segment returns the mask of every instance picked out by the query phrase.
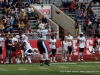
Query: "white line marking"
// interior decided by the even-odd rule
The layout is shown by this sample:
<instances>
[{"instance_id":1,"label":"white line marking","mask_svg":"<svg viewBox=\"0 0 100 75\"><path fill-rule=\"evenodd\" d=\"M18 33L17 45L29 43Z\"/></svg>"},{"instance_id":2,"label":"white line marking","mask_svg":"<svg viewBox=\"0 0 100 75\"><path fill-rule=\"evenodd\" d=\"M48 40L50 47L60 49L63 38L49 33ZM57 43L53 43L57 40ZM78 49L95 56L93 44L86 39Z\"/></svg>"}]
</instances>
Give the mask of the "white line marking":
<instances>
[{"instance_id":1,"label":"white line marking","mask_svg":"<svg viewBox=\"0 0 100 75\"><path fill-rule=\"evenodd\" d=\"M50 63L53 64L61 64L59 65L64 64L78 64L76 63Z\"/></svg>"},{"instance_id":2,"label":"white line marking","mask_svg":"<svg viewBox=\"0 0 100 75\"><path fill-rule=\"evenodd\" d=\"M37 67L40 69L47 69L49 68L41 67Z\"/></svg>"},{"instance_id":3,"label":"white line marking","mask_svg":"<svg viewBox=\"0 0 100 75\"><path fill-rule=\"evenodd\" d=\"M9 70L2 68L0 68L0 71L9 71Z\"/></svg>"},{"instance_id":4,"label":"white line marking","mask_svg":"<svg viewBox=\"0 0 100 75\"><path fill-rule=\"evenodd\" d=\"M62 66L58 66L56 67L63 68L70 68L68 67Z\"/></svg>"},{"instance_id":5,"label":"white line marking","mask_svg":"<svg viewBox=\"0 0 100 75\"><path fill-rule=\"evenodd\" d=\"M27 70L27 69L23 67L19 67L18 70Z\"/></svg>"},{"instance_id":6,"label":"white line marking","mask_svg":"<svg viewBox=\"0 0 100 75\"><path fill-rule=\"evenodd\" d=\"M81 67L90 67L88 66L84 66L78 65Z\"/></svg>"},{"instance_id":7,"label":"white line marking","mask_svg":"<svg viewBox=\"0 0 100 75\"><path fill-rule=\"evenodd\" d=\"M84 63L100 63L100 62L81 62Z\"/></svg>"}]
</instances>

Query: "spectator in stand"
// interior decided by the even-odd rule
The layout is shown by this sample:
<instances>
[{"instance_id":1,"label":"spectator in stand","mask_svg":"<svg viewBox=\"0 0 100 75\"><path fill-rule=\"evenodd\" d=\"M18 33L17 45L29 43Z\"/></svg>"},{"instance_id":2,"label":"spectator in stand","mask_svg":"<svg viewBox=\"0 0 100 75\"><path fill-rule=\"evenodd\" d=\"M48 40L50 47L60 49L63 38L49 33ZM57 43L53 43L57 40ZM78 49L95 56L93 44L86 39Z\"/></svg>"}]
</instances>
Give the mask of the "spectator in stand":
<instances>
[{"instance_id":1,"label":"spectator in stand","mask_svg":"<svg viewBox=\"0 0 100 75\"><path fill-rule=\"evenodd\" d=\"M18 17L19 11L20 10L16 7L16 3L15 5L14 3L11 9L11 14L14 16Z\"/></svg>"},{"instance_id":2,"label":"spectator in stand","mask_svg":"<svg viewBox=\"0 0 100 75\"><path fill-rule=\"evenodd\" d=\"M68 9L69 13L73 13L74 11L74 2L72 0L69 4L69 11Z\"/></svg>"},{"instance_id":3,"label":"spectator in stand","mask_svg":"<svg viewBox=\"0 0 100 75\"><path fill-rule=\"evenodd\" d=\"M4 1L0 1L0 7L2 7L3 9L4 5Z\"/></svg>"},{"instance_id":4,"label":"spectator in stand","mask_svg":"<svg viewBox=\"0 0 100 75\"><path fill-rule=\"evenodd\" d=\"M25 27L30 27L29 17L28 19L27 15L24 20Z\"/></svg>"},{"instance_id":5,"label":"spectator in stand","mask_svg":"<svg viewBox=\"0 0 100 75\"><path fill-rule=\"evenodd\" d=\"M82 9L86 9L86 6L84 2L82 2L80 8Z\"/></svg>"},{"instance_id":6,"label":"spectator in stand","mask_svg":"<svg viewBox=\"0 0 100 75\"><path fill-rule=\"evenodd\" d=\"M40 17L38 16L40 15L36 14L34 16L36 20Z\"/></svg>"},{"instance_id":7,"label":"spectator in stand","mask_svg":"<svg viewBox=\"0 0 100 75\"><path fill-rule=\"evenodd\" d=\"M33 4L34 4L34 0L27 0L28 5Z\"/></svg>"},{"instance_id":8,"label":"spectator in stand","mask_svg":"<svg viewBox=\"0 0 100 75\"><path fill-rule=\"evenodd\" d=\"M16 17L15 18L13 28L16 29L18 28L19 19Z\"/></svg>"},{"instance_id":9,"label":"spectator in stand","mask_svg":"<svg viewBox=\"0 0 100 75\"><path fill-rule=\"evenodd\" d=\"M89 7L88 5L87 10L90 10L88 9L92 8L92 2L90 2Z\"/></svg>"},{"instance_id":10,"label":"spectator in stand","mask_svg":"<svg viewBox=\"0 0 100 75\"><path fill-rule=\"evenodd\" d=\"M79 25L76 19L75 21L75 32L76 38L78 36L79 32Z\"/></svg>"},{"instance_id":11,"label":"spectator in stand","mask_svg":"<svg viewBox=\"0 0 100 75\"><path fill-rule=\"evenodd\" d=\"M98 19L97 24L97 28L100 28L100 19Z\"/></svg>"},{"instance_id":12,"label":"spectator in stand","mask_svg":"<svg viewBox=\"0 0 100 75\"><path fill-rule=\"evenodd\" d=\"M65 9L66 8L70 5L69 4L68 0L61 0L62 1L62 5Z\"/></svg>"},{"instance_id":13,"label":"spectator in stand","mask_svg":"<svg viewBox=\"0 0 100 75\"><path fill-rule=\"evenodd\" d=\"M86 31L88 27L89 21L89 19L87 15L85 18L84 30Z\"/></svg>"},{"instance_id":14,"label":"spectator in stand","mask_svg":"<svg viewBox=\"0 0 100 75\"><path fill-rule=\"evenodd\" d=\"M96 20L96 15L95 17L94 13L91 13L90 18L93 22L94 21Z\"/></svg>"},{"instance_id":15,"label":"spectator in stand","mask_svg":"<svg viewBox=\"0 0 100 75\"><path fill-rule=\"evenodd\" d=\"M87 12L87 13L90 18L90 15L94 13L91 7Z\"/></svg>"},{"instance_id":16,"label":"spectator in stand","mask_svg":"<svg viewBox=\"0 0 100 75\"><path fill-rule=\"evenodd\" d=\"M28 8L28 12L27 12L29 17L33 17L34 15L34 10L31 4L30 4Z\"/></svg>"},{"instance_id":17,"label":"spectator in stand","mask_svg":"<svg viewBox=\"0 0 100 75\"><path fill-rule=\"evenodd\" d=\"M7 17L5 13L2 17L2 19L3 25L7 24L8 17Z\"/></svg>"},{"instance_id":18,"label":"spectator in stand","mask_svg":"<svg viewBox=\"0 0 100 75\"><path fill-rule=\"evenodd\" d=\"M9 0L9 5L12 6L13 2L13 0Z\"/></svg>"},{"instance_id":19,"label":"spectator in stand","mask_svg":"<svg viewBox=\"0 0 100 75\"><path fill-rule=\"evenodd\" d=\"M44 15L42 19L42 23L43 23L47 24L47 20L45 16Z\"/></svg>"},{"instance_id":20,"label":"spectator in stand","mask_svg":"<svg viewBox=\"0 0 100 75\"><path fill-rule=\"evenodd\" d=\"M36 26L38 26L41 22L42 24L42 19L43 18L39 17L36 22Z\"/></svg>"},{"instance_id":21,"label":"spectator in stand","mask_svg":"<svg viewBox=\"0 0 100 75\"><path fill-rule=\"evenodd\" d=\"M22 17L21 16L19 20L20 22L23 21L24 23L24 18Z\"/></svg>"},{"instance_id":22,"label":"spectator in stand","mask_svg":"<svg viewBox=\"0 0 100 75\"><path fill-rule=\"evenodd\" d=\"M85 18L87 14L86 10L87 9L83 8L81 16L82 16L82 19L86 19Z\"/></svg>"},{"instance_id":23,"label":"spectator in stand","mask_svg":"<svg viewBox=\"0 0 100 75\"><path fill-rule=\"evenodd\" d=\"M13 27L11 25L7 24L6 23L4 30L6 31L4 32L8 32L12 33Z\"/></svg>"},{"instance_id":24,"label":"spectator in stand","mask_svg":"<svg viewBox=\"0 0 100 75\"><path fill-rule=\"evenodd\" d=\"M24 29L25 25L23 21L20 21L18 25L18 30L20 31L24 31Z\"/></svg>"},{"instance_id":25,"label":"spectator in stand","mask_svg":"<svg viewBox=\"0 0 100 75\"><path fill-rule=\"evenodd\" d=\"M10 10L8 11L7 11L6 15L9 19L10 18L12 14L11 15L11 10Z\"/></svg>"},{"instance_id":26,"label":"spectator in stand","mask_svg":"<svg viewBox=\"0 0 100 75\"><path fill-rule=\"evenodd\" d=\"M10 21L10 25L13 26L14 22L14 18L11 16L9 20Z\"/></svg>"},{"instance_id":27,"label":"spectator in stand","mask_svg":"<svg viewBox=\"0 0 100 75\"><path fill-rule=\"evenodd\" d=\"M19 0L13 0L13 4L18 3Z\"/></svg>"},{"instance_id":28,"label":"spectator in stand","mask_svg":"<svg viewBox=\"0 0 100 75\"><path fill-rule=\"evenodd\" d=\"M93 21L89 20L88 27L89 27L88 32L89 36L92 36L92 28L93 30L92 26L92 22Z\"/></svg>"},{"instance_id":29,"label":"spectator in stand","mask_svg":"<svg viewBox=\"0 0 100 75\"><path fill-rule=\"evenodd\" d=\"M26 12L24 6L22 6L21 9L21 17L25 18L26 14Z\"/></svg>"},{"instance_id":30,"label":"spectator in stand","mask_svg":"<svg viewBox=\"0 0 100 75\"><path fill-rule=\"evenodd\" d=\"M32 33L32 30L30 26L29 18L26 16L24 21L25 27L27 33Z\"/></svg>"},{"instance_id":31,"label":"spectator in stand","mask_svg":"<svg viewBox=\"0 0 100 75\"><path fill-rule=\"evenodd\" d=\"M80 8L80 6L75 12L75 20L80 19L82 19L82 12Z\"/></svg>"},{"instance_id":32,"label":"spectator in stand","mask_svg":"<svg viewBox=\"0 0 100 75\"><path fill-rule=\"evenodd\" d=\"M2 33L4 28L4 26L1 19L0 20L0 33Z\"/></svg>"},{"instance_id":33,"label":"spectator in stand","mask_svg":"<svg viewBox=\"0 0 100 75\"><path fill-rule=\"evenodd\" d=\"M79 7L78 2L75 2L74 7L74 8L76 11Z\"/></svg>"},{"instance_id":34,"label":"spectator in stand","mask_svg":"<svg viewBox=\"0 0 100 75\"><path fill-rule=\"evenodd\" d=\"M4 6L4 11L5 15L9 10L10 12L10 8L11 8L9 3L7 1L6 4Z\"/></svg>"}]
</instances>

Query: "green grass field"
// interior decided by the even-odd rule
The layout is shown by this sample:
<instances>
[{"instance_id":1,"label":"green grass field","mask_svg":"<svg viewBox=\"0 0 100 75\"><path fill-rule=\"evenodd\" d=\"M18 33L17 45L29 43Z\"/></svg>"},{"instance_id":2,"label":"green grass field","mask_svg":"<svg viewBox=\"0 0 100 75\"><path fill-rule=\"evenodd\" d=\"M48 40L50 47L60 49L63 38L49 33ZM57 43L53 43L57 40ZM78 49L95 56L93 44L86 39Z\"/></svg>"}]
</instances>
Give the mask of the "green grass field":
<instances>
[{"instance_id":1,"label":"green grass field","mask_svg":"<svg viewBox=\"0 0 100 75\"><path fill-rule=\"evenodd\" d=\"M68 62L64 63L60 62L62 63L51 63L51 66L43 65L45 66L39 66L39 62L37 65L36 63L30 64L4 64L0 65L0 75L81 75L79 74L84 75L100 75L100 62Z\"/></svg>"}]
</instances>

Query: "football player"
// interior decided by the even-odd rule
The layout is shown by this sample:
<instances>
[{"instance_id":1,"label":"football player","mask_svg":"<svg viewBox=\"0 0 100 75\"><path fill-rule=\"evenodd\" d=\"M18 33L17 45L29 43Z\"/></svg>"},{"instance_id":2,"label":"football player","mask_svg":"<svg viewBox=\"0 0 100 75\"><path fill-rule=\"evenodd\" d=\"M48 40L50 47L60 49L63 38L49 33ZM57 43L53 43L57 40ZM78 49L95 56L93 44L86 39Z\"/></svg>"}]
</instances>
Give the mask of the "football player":
<instances>
[{"instance_id":1,"label":"football player","mask_svg":"<svg viewBox=\"0 0 100 75\"><path fill-rule=\"evenodd\" d=\"M26 36L24 36L22 46L23 47L25 48L25 52L26 60L28 60L28 63L31 64L32 62L30 57L33 53L33 51L31 50L33 50L28 40L28 37Z\"/></svg>"},{"instance_id":2,"label":"football player","mask_svg":"<svg viewBox=\"0 0 100 75\"><path fill-rule=\"evenodd\" d=\"M1 63L3 63L3 59L2 50L4 46L4 38L1 37L1 33L0 35L0 55Z\"/></svg>"},{"instance_id":3,"label":"football player","mask_svg":"<svg viewBox=\"0 0 100 75\"><path fill-rule=\"evenodd\" d=\"M72 45L73 43L73 36L70 35L70 33L67 33L67 36L65 36L67 40L68 46L68 51L69 57L69 61L72 61L71 56L72 51L73 47ZM66 58L67 60L67 57Z\"/></svg>"},{"instance_id":4,"label":"football player","mask_svg":"<svg viewBox=\"0 0 100 75\"><path fill-rule=\"evenodd\" d=\"M52 35L50 40L51 46L51 51L52 53L50 59L51 63L53 59L53 62L58 62L55 60L56 48L56 38L55 40L54 35Z\"/></svg>"},{"instance_id":5,"label":"football player","mask_svg":"<svg viewBox=\"0 0 100 75\"><path fill-rule=\"evenodd\" d=\"M46 37L47 35L51 35L51 33L47 30L45 28L44 24L39 24L38 28L39 26L39 29L37 31L38 35L38 39L37 46L39 50L40 54L40 66L43 66L43 53L45 53L45 64L49 66L50 66L48 56L48 50L45 43Z\"/></svg>"},{"instance_id":6,"label":"football player","mask_svg":"<svg viewBox=\"0 0 100 75\"><path fill-rule=\"evenodd\" d=\"M83 36L83 32L81 32L77 39L78 39L78 44L79 50L78 57L78 61L81 61L79 60L84 61L83 56L85 45L85 37Z\"/></svg>"}]
</instances>

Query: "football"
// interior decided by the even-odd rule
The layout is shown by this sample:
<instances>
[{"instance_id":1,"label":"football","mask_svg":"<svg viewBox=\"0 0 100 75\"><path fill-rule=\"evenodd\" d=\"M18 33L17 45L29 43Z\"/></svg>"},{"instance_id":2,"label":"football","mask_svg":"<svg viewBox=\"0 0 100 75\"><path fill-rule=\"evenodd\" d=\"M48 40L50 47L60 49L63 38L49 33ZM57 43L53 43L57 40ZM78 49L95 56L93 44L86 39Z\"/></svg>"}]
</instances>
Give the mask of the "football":
<instances>
[{"instance_id":1,"label":"football","mask_svg":"<svg viewBox=\"0 0 100 75\"><path fill-rule=\"evenodd\" d=\"M60 11L58 10L55 11L57 12L55 13L60 14Z\"/></svg>"}]
</instances>

